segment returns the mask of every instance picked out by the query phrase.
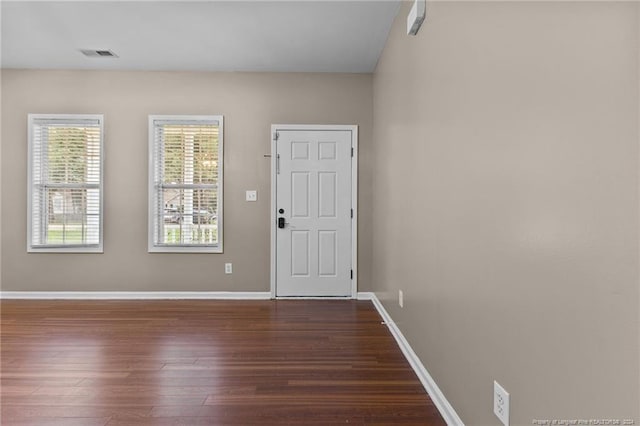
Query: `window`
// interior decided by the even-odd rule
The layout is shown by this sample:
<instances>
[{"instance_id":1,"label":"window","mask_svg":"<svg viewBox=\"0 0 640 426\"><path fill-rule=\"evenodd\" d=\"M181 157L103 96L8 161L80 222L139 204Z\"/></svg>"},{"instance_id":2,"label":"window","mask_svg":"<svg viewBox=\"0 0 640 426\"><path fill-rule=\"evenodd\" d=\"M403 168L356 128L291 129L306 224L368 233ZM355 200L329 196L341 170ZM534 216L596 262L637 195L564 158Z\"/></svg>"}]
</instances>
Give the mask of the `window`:
<instances>
[{"instance_id":1,"label":"window","mask_svg":"<svg viewBox=\"0 0 640 426\"><path fill-rule=\"evenodd\" d=\"M149 116L149 152L150 158L149 175L149 252L222 252L223 124L223 116Z\"/></svg>"},{"instance_id":2,"label":"window","mask_svg":"<svg viewBox=\"0 0 640 426\"><path fill-rule=\"evenodd\" d=\"M102 230L103 166L103 115L86 115L30 114L28 118L29 148L28 229L28 252L103 252Z\"/></svg>"}]
</instances>

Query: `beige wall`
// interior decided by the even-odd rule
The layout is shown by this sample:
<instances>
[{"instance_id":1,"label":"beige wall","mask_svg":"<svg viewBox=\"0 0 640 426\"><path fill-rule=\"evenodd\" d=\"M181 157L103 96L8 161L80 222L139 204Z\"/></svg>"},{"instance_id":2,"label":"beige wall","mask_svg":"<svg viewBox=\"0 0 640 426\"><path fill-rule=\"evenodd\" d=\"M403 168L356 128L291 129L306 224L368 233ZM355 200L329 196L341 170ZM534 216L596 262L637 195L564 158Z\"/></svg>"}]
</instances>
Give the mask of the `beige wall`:
<instances>
[{"instance_id":1,"label":"beige wall","mask_svg":"<svg viewBox=\"0 0 640 426\"><path fill-rule=\"evenodd\" d=\"M2 291L269 291L270 162L262 155L270 152L270 126L275 123L312 124L358 124L360 139L360 227L369 230L371 189L369 150L372 122L372 76L368 75L132 72L56 71L24 71L4 70L2 74L2 278ZM105 115L105 191L104 254L26 254L27 113L101 113ZM147 118L149 114L222 114L225 118L225 153L224 254L147 254ZM360 232L360 291L370 290L370 232ZM246 203L244 199L246 189L258 189L258 203ZM224 262L234 262L233 275L224 275Z\"/></svg>"},{"instance_id":2,"label":"beige wall","mask_svg":"<svg viewBox=\"0 0 640 426\"><path fill-rule=\"evenodd\" d=\"M2 160L2 144L0 139L0 289L3 289L2 282L2 239L3 241L2 234L2 174L1 170ZM1 111L2 109L0 101L0 138L1 140L2 128L2 116ZM2 87L0 82L0 99L2 98ZM0 68L0 81L1 83L2 77L2 71Z\"/></svg>"},{"instance_id":3,"label":"beige wall","mask_svg":"<svg viewBox=\"0 0 640 426\"><path fill-rule=\"evenodd\" d=\"M639 136L638 3L556 2L428 2L426 21L417 37L406 36L407 3L399 13L374 76L373 285L376 292L459 415L468 425L499 425L492 412L492 386L494 378L511 393L512 425L531 425L533 419L632 419L640 423L639 361L638 142ZM405 308L398 308L397 292L404 289Z\"/></svg>"}]
</instances>

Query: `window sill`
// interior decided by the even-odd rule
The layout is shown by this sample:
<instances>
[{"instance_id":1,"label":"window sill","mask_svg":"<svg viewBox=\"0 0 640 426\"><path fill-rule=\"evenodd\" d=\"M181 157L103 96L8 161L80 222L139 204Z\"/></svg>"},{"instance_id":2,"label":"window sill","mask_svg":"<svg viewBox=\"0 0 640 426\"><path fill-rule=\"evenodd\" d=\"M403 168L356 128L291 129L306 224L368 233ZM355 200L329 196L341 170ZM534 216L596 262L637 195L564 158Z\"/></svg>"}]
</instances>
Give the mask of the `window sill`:
<instances>
[{"instance_id":1,"label":"window sill","mask_svg":"<svg viewBox=\"0 0 640 426\"><path fill-rule=\"evenodd\" d=\"M69 253L82 254L86 253L93 254L103 254L104 250L102 245L97 246L73 246L69 247L53 246L44 246L28 247L27 250L28 253Z\"/></svg>"},{"instance_id":2,"label":"window sill","mask_svg":"<svg viewBox=\"0 0 640 426\"><path fill-rule=\"evenodd\" d=\"M222 246L207 246L203 247L193 246L148 246L148 253L189 253L193 254L204 253L223 253Z\"/></svg>"}]
</instances>

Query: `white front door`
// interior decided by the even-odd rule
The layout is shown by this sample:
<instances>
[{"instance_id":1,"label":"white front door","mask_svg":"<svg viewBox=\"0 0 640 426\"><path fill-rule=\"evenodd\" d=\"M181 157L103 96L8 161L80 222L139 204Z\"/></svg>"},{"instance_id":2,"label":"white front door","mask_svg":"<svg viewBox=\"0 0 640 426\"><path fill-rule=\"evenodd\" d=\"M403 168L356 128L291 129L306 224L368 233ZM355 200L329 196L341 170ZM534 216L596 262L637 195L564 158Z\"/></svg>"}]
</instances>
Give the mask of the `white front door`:
<instances>
[{"instance_id":1,"label":"white front door","mask_svg":"<svg viewBox=\"0 0 640 426\"><path fill-rule=\"evenodd\" d=\"M282 129L275 127L275 179L275 277L275 295L279 297L286 296L352 296L352 213L352 162L354 130L327 130L325 125L322 130L304 129Z\"/></svg>"}]
</instances>

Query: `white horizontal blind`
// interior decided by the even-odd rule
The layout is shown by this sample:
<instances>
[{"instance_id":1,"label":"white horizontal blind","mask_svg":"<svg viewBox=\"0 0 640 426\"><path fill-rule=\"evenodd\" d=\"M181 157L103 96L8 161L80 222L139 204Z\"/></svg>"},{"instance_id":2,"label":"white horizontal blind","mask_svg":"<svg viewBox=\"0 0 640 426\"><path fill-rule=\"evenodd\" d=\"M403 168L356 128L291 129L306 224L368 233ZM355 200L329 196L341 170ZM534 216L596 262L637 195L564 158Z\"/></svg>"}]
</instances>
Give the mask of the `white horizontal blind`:
<instances>
[{"instance_id":1,"label":"white horizontal blind","mask_svg":"<svg viewBox=\"0 0 640 426\"><path fill-rule=\"evenodd\" d=\"M29 230L29 248L33 251L44 249L93 248L101 248L102 179L102 116L37 115L33 114L29 116L30 187Z\"/></svg>"},{"instance_id":2,"label":"white horizontal blind","mask_svg":"<svg viewBox=\"0 0 640 426\"><path fill-rule=\"evenodd\" d=\"M150 181L152 195L150 199L151 238L150 249L159 248L169 251L173 248L199 249L197 248L221 248L222 130L222 116L186 116L182 117L152 116L150 120L150 154L151 158L150 171L152 175Z\"/></svg>"}]
</instances>

